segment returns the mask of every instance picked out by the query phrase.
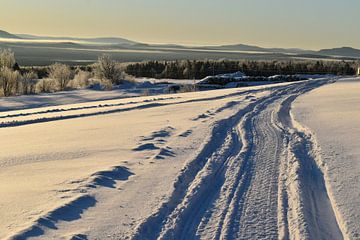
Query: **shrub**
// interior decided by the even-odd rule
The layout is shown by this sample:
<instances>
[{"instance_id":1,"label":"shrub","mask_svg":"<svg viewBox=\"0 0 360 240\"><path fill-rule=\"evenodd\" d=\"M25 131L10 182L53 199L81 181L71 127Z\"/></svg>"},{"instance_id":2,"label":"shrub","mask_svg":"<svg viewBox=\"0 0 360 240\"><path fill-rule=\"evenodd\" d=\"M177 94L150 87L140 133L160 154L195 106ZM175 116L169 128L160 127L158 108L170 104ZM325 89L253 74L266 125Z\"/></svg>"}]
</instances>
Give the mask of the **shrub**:
<instances>
[{"instance_id":1,"label":"shrub","mask_svg":"<svg viewBox=\"0 0 360 240\"><path fill-rule=\"evenodd\" d=\"M46 93L55 92L57 89L57 83L54 79L50 79L49 78L45 79L40 79L36 84L36 91L37 93L48 92Z\"/></svg>"},{"instance_id":2,"label":"shrub","mask_svg":"<svg viewBox=\"0 0 360 240\"><path fill-rule=\"evenodd\" d=\"M21 74L17 71L13 71L12 69L7 67L3 67L0 72L0 84L2 91L3 95L7 97L8 96L10 96L16 94L18 87L19 80L21 79Z\"/></svg>"},{"instance_id":3,"label":"shrub","mask_svg":"<svg viewBox=\"0 0 360 240\"><path fill-rule=\"evenodd\" d=\"M97 77L103 80L109 80L114 84L119 84L121 81L122 75L121 71L117 66L115 61L113 61L109 55L103 55L98 58L98 61L95 66L95 70Z\"/></svg>"},{"instance_id":4,"label":"shrub","mask_svg":"<svg viewBox=\"0 0 360 240\"><path fill-rule=\"evenodd\" d=\"M25 73L21 79L20 93L23 94L34 94L36 91L36 84L38 80L38 76L34 71L30 71L30 72Z\"/></svg>"},{"instance_id":5,"label":"shrub","mask_svg":"<svg viewBox=\"0 0 360 240\"><path fill-rule=\"evenodd\" d=\"M107 79L102 79L100 82L100 84L102 88L102 90L104 90L108 91L112 90L113 86L112 81L111 81Z\"/></svg>"},{"instance_id":6,"label":"shrub","mask_svg":"<svg viewBox=\"0 0 360 240\"><path fill-rule=\"evenodd\" d=\"M0 69L3 68L7 68L12 69L14 66L16 62L15 60L15 56L13 52L10 50L6 49L4 50L0 50Z\"/></svg>"},{"instance_id":7,"label":"shrub","mask_svg":"<svg viewBox=\"0 0 360 240\"><path fill-rule=\"evenodd\" d=\"M106 79L92 79L90 82L89 87L94 90L103 90L108 91L112 90L113 85L111 81Z\"/></svg>"},{"instance_id":8,"label":"shrub","mask_svg":"<svg viewBox=\"0 0 360 240\"><path fill-rule=\"evenodd\" d=\"M9 96L16 93L19 78L20 74L19 72L16 72L12 69L15 64L15 58L14 53L10 50L0 50L0 85L2 92L3 96Z\"/></svg>"},{"instance_id":9,"label":"shrub","mask_svg":"<svg viewBox=\"0 0 360 240\"><path fill-rule=\"evenodd\" d=\"M49 71L49 78L55 80L57 83L58 89L61 91L65 90L65 89L71 78L72 73L71 72L70 67L64 64L58 63L54 63L56 64L51 65Z\"/></svg>"},{"instance_id":10,"label":"shrub","mask_svg":"<svg viewBox=\"0 0 360 240\"><path fill-rule=\"evenodd\" d=\"M69 81L68 86L73 89L79 89L88 87L90 84L91 73L86 71L79 70L72 80Z\"/></svg>"}]
</instances>

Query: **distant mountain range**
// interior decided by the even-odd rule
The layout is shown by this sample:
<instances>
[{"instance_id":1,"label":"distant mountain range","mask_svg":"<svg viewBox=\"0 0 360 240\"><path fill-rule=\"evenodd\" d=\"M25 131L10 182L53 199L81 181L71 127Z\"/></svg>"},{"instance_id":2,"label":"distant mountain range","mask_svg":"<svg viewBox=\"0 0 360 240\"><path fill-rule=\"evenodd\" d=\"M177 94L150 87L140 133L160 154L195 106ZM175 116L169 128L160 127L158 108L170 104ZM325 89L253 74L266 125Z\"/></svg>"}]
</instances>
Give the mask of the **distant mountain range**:
<instances>
[{"instance_id":1,"label":"distant mountain range","mask_svg":"<svg viewBox=\"0 0 360 240\"><path fill-rule=\"evenodd\" d=\"M128 44L130 45L137 44L136 42L132 41L122 38L111 37L105 38L83 38L63 37L57 37L39 36L24 34L17 34L16 36L21 38L22 39L35 40L39 40L60 41L64 41L71 42L71 41L88 43L101 44Z\"/></svg>"},{"instance_id":2,"label":"distant mountain range","mask_svg":"<svg viewBox=\"0 0 360 240\"><path fill-rule=\"evenodd\" d=\"M232 50L245 51L254 52L258 52L277 53L283 52L287 53L300 54L311 53L315 53L316 52L307 50L292 48L288 49L282 48L265 48L256 46L240 44L235 44L233 45L227 45L217 46L205 47L211 49Z\"/></svg>"},{"instance_id":3,"label":"distant mountain range","mask_svg":"<svg viewBox=\"0 0 360 240\"><path fill-rule=\"evenodd\" d=\"M89 38L59 37L40 36L25 34L14 34L0 30L0 48L10 48L14 50L21 64L30 65L36 64L43 65L58 61L73 62L77 64L82 62L87 63L95 61L100 53L111 53L116 60L125 61L162 60L193 59L252 59L256 60L287 59L342 59L346 60L353 59L360 59L360 49L348 47L344 47L328 49L324 49L317 51L294 48L266 48L250 45L240 44L213 46L185 46L174 44L147 44L129 40L124 38L112 37Z\"/></svg>"},{"instance_id":4,"label":"distant mountain range","mask_svg":"<svg viewBox=\"0 0 360 240\"><path fill-rule=\"evenodd\" d=\"M360 58L360 50L358 49L353 48L349 47L344 47L328 49L323 49L318 51L299 49L293 48L289 49L285 48L262 48L262 47L246 45L242 44L237 44L239 45L227 45L216 47L211 47L209 48L214 48L226 50L235 50L259 52L272 53L283 53L309 55L319 55L335 57L343 57Z\"/></svg>"},{"instance_id":5,"label":"distant mountain range","mask_svg":"<svg viewBox=\"0 0 360 240\"><path fill-rule=\"evenodd\" d=\"M25 34L12 34L8 32L0 30L0 38L10 39L25 40L35 40L67 42L82 43L84 44L89 43L95 44L118 45L127 45L134 46L168 48L178 48L212 50L241 51L248 52L275 53L299 54L314 55L319 55L337 57L343 57L360 58L360 49L357 49L349 47L344 47L328 49L323 49L318 51L314 51L294 48L290 49L284 48L264 48L256 46L241 44L230 45L214 46L192 47L185 47L180 45L170 44L163 44L153 45L141 43L122 38L115 37L87 38L61 37L40 36Z\"/></svg>"},{"instance_id":6,"label":"distant mountain range","mask_svg":"<svg viewBox=\"0 0 360 240\"><path fill-rule=\"evenodd\" d=\"M130 45L137 44L136 42L132 41L122 38L111 37L107 38L84 38L62 37L58 37L40 36L25 34L12 34L8 32L1 30L0 31L0 38L8 39L27 40L37 40L50 41L77 42L91 43L98 44L126 44Z\"/></svg>"},{"instance_id":7,"label":"distant mountain range","mask_svg":"<svg viewBox=\"0 0 360 240\"><path fill-rule=\"evenodd\" d=\"M319 51L319 53L323 55L336 56L345 56L349 57L360 58L360 50L358 49L353 48L349 47L342 47L340 48L324 49Z\"/></svg>"},{"instance_id":8,"label":"distant mountain range","mask_svg":"<svg viewBox=\"0 0 360 240\"><path fill-rule=\"evenodd\" d=\"M0 38L13 39L20 39L22 38L16 35L12 34L11 34L5 31L0 30Z\"/></svg>"}]
</instances>

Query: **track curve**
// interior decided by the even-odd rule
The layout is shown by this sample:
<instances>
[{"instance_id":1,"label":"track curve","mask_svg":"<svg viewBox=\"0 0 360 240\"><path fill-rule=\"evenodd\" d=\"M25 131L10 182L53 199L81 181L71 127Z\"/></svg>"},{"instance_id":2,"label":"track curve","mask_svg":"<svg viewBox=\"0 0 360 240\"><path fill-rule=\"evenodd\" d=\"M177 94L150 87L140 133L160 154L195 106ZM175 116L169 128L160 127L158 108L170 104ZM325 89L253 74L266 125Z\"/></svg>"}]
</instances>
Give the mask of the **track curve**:
<instances>
[{"instance_id":1,"label":"track curve","mask_svg":"<svg viewBox=\"0 0 360 240\"><path fill-rule=\"evenodd\" d=\"M156 212L141 223L132 239L341 239L345 238L334 213L335 206L331 205L322 172L317 160L319 156L314 146L312 137L296 128L290 112L292 102L300 95L328 83L333 80L319 80L302 82L274 88L270 94L256 101L229 118L221 121L214 127L210 141L206 144L202 152L183 169L174 185L174 191L168 200L162 204Z\"/></svg>"}]
</instances>

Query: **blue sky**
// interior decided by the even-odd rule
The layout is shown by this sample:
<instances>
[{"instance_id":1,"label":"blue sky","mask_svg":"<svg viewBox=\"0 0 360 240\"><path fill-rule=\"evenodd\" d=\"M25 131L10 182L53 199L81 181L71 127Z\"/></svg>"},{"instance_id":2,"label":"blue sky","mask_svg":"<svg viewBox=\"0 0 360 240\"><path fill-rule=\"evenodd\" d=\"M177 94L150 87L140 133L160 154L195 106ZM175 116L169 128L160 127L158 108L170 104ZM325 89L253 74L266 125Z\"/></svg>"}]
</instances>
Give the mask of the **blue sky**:
<instances>
[{"instance_id":1,"label":"blue sky","mask_svg":"<svg viewBox=\"0 0 360 240\"><path fill-rule=\"evenodd\" d=\"M354 0L247 0L184 0L180 1L160 0L0 0L0 29L15 33L26 33L42 35L63 36L116 36L123 37L138 41L155 43L206 44L226 44L239 43L259 45L267 47L296 47L314 49L342 46L351 46L360 48L360 0Z\"/></svg>"}]
</instances>

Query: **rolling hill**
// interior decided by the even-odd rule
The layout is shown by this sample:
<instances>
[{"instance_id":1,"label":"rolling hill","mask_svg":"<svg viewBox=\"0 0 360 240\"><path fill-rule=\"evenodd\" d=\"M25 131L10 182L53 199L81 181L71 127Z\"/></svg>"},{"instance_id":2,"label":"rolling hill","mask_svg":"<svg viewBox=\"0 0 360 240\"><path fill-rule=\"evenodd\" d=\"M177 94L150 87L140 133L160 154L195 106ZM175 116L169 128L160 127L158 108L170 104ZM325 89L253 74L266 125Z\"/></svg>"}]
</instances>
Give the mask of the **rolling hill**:
<instances>
[{"instance_id":1,"label":"rolling hill","mask_svg":"<svg viewBox=\"0 0 360 240\"><path fill-rule=\"evenodd\" d=\"M0 31L0 38L13 39L20 39L22 38L16 35L12 34L11 34L5 31L1 30Z\"/></svg>"},{"instance_id":2,"label":"rolling hill","mask_svg":"<svg viewBox=\"0 0 360 240\"><path fill-rule=\"evenodd\" d=\"M114 37L109 37L89 38L84 38L64 37L58 37L40 36L24 34L18 34L17 36L24 39L34 40L38 40L61 41L74 41L78 42L79 41L87 43L104 44L125 44L130 45L137 44L137 42L129 40L124 38Z\"/></svg>"},{"instance_id":3,"label":"rolling hill","mask_svg":"<svg viewBox=\"0 0 360 240\"><path fill-rule=\"evenodd\" d=\"M345 56L349 57L360 58L360 50L358 49L353 48L349 47L343 47L339 48L325 49L319 51L320 54L332 56Z\"/></svg>"}]
</instances>

